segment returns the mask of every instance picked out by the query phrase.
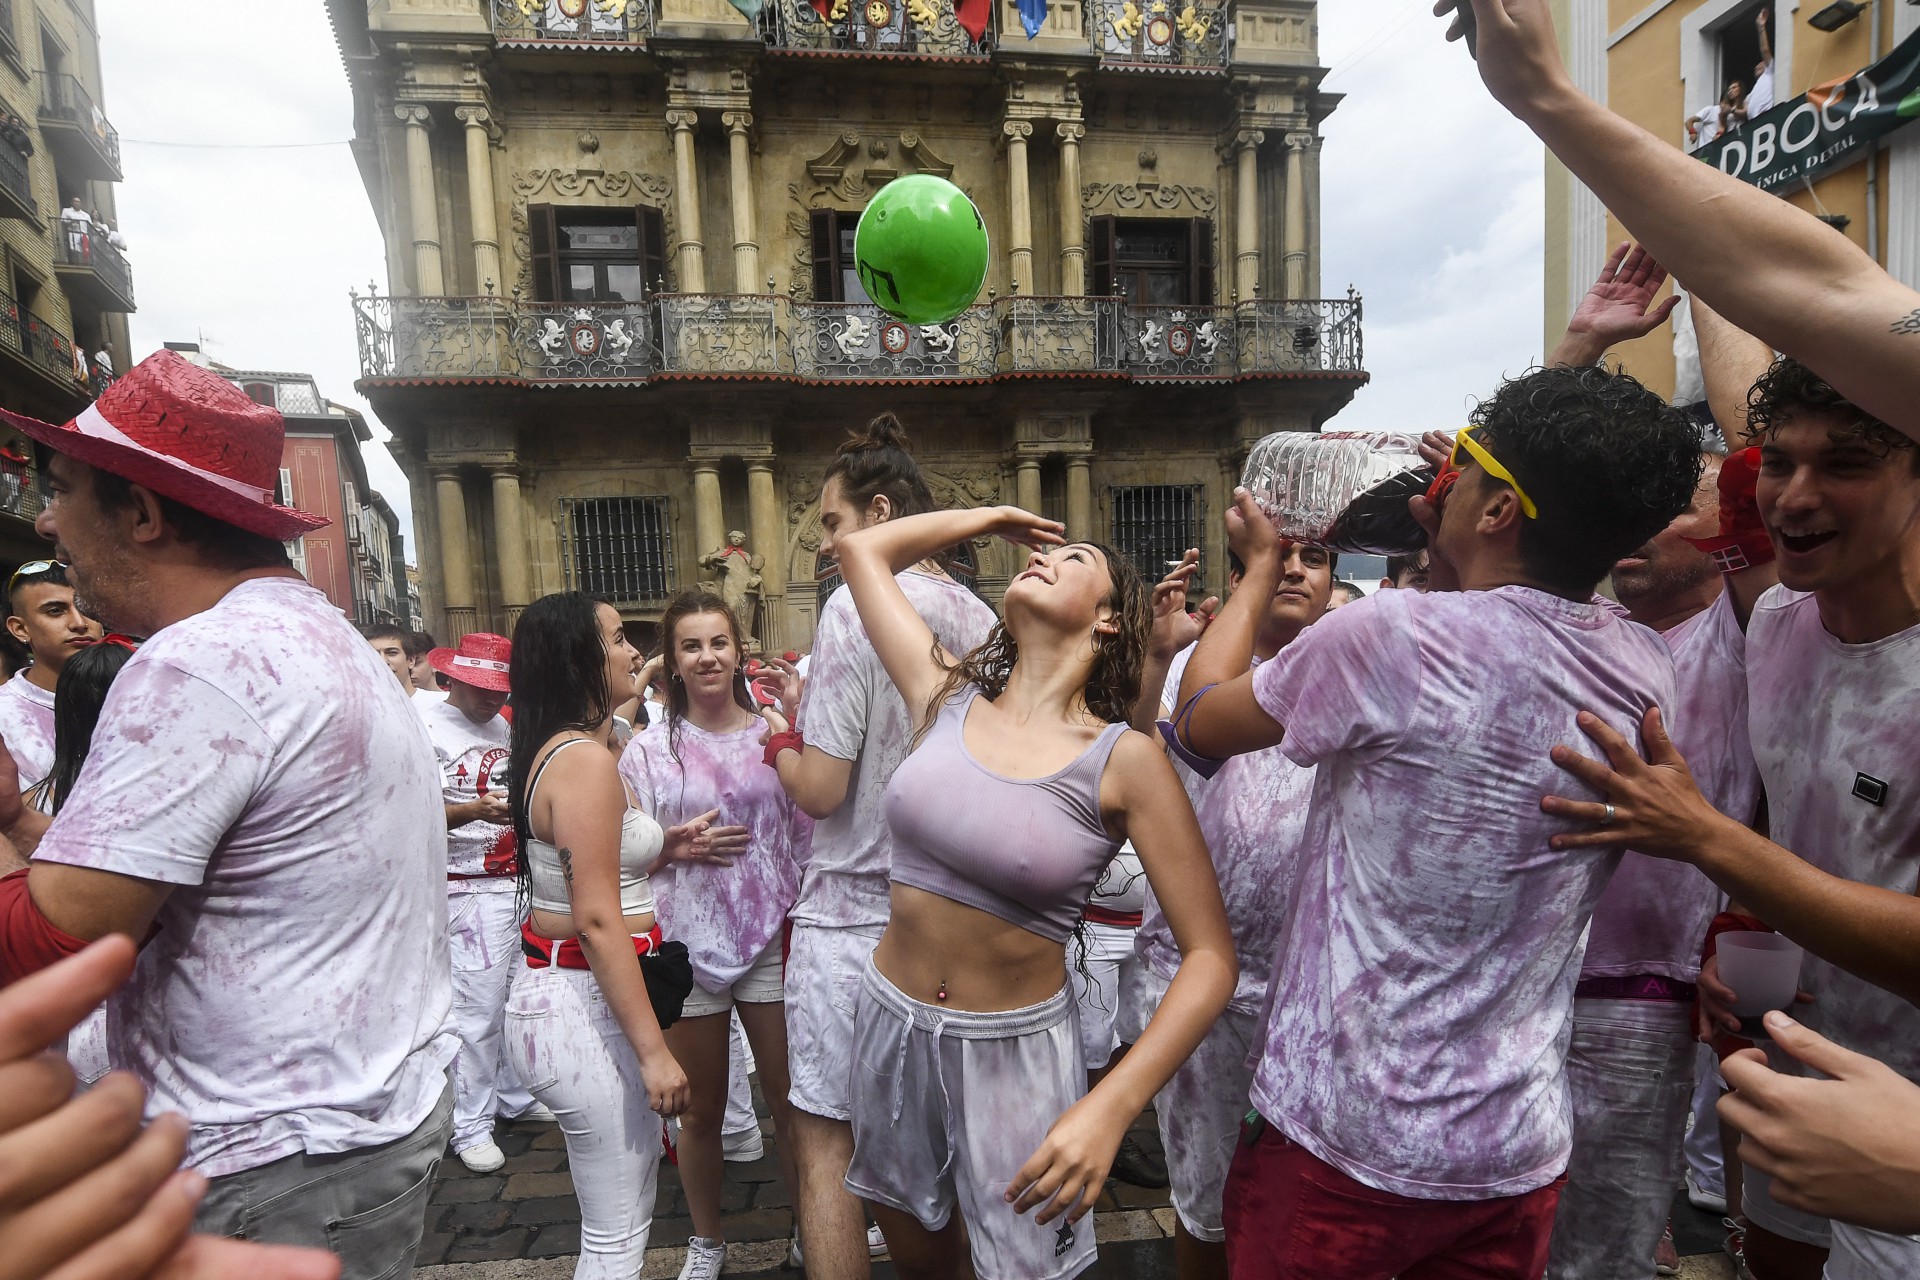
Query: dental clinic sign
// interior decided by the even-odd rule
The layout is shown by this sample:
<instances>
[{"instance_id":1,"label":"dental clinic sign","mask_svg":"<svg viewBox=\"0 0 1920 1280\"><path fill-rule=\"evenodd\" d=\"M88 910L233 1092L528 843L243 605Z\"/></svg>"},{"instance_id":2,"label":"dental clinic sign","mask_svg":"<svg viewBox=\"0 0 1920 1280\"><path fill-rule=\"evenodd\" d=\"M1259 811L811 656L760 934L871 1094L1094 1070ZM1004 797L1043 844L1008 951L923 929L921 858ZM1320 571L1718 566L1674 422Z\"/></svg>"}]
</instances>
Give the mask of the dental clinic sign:
<instances>
[{"instance_id":1,"label":"dental clinic sign","mask_svg":"<svg viewBox=\"0 0 1920 1280\"><path fill-rule=\"evenodd\" d=\"M1700 159L1737 178L1767 190L1809 181L1864 159L1878 138L1920 117L1920 33L1914 33L1879 62L1842 81L1820 86L1801 96L1779 104L1694 153Z\"/></svg>"}]
</instances>

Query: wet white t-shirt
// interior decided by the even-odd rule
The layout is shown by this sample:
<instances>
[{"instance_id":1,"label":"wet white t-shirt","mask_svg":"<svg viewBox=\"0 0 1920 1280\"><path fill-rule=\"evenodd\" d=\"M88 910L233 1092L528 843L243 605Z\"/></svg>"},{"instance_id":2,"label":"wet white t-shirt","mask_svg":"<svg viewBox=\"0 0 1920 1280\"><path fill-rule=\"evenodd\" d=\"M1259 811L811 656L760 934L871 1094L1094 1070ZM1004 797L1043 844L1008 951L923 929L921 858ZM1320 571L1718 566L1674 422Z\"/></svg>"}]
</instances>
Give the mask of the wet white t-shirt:
<instances>
[{"instance_id":1,"label":"wet white t-shirt","mask_svg":"<svg viewBox=\"0 0 1920 1280\"><path fill-rule=\"evenodd\" d=\"M1471 1200L1520 1194L1548 1184L1568 1167L1572 1116L1564 1072L1575 984L1589 917L1618 855L1549 849L1548 838L1572 825L1540 812L1542 795L1583 793L1548 757L1555 743L1598 754L1574 721L1586 709L1635 740L1646 709L1674 703L1672 662L1660 637L1602 607L1514 586L1479 592L1381 592L1330 613L1254 673L1255 697L1286 730L1281 749L1299 766L1318 766L1287 927L1280 940L1252 1101L1267 1119L1315 1155L1370 1186L1413 1198Z\"/></svg>"},{"instance_id":2,"label":"wet white t-shirt","mask_svg":"<svg viewBox=\"0 0 1920 1280\"><path fill-rule=\"evenodd\" d=\"M444 698L436 704L418 707L433 744L441 779L442 799L445 806L466 803L495 792L505 795L508 777L510 725L499 715L479 725ZM456 882L468 890L512 893L515 889L515 843L512 825L477 819L447 831L448 873L453 876L481 878Z\"/></svg>"},{"instance_id":3,"label":"wet white t-shirt","mask_svg":"<svg viewBox=\"0 0 1920 1280\"><path fill-rule=\"evenodd\" d=\"M131 657L115 679L73 798L47 830L35 857L173 885L130 979L107 1003L109 1060L132 1071L150 1091L149 1111L180 1110L192 1121L187 1162L208 1177L236 1173L299 1151L323 1155L378 1145L411 1134L439 1102L456 1042L449 1025L451 983L445 924L446 831L432 744L391 671L320 591L294 577L243 581L211 608L162 629Z\"/></svg>"},{"instance_id":4,"label":"wet white t-shirt","mask_svg":"<svg viewBox=\"0 0 1920 1280\"><path fill-rule=\"evenodd\" d=\"M1749 623L1747 648L1752 744L1767 793L1772 839L1829 874L1906 894L1920 889L1920 682L1920 625L1867 644L1843 644L1824 628L1814 596L1776 587L1761 598ZM1920 1081L1920 1007L1808 953L1802 965L1801 984L1816 1000L1793 1009L1795 1019L1847 1048L1879 1059L1912 1080Z\"/></svg>"},{"instance_id":5,"label":"wet white t-shirt","mask_svg":"<svg viewBox=\"0 0 1920 1280\"><path fill-rule=\"evenodd\" d=\"M0 740L14 760L22 793L51 773L54 760L54 694L33 683L23 669L0 686Z\"/></svg>"},{"instance_id":6,"label":"wet white t-shirt","mask_svg":"<svg viewBox=\"0 0 1920 1280\"><path fill-rule=\"evenodd\" d=\"M429 708L436 705L446 703L448 695L443 691L430 691L416 687L411 690L410 697L412 704L423 713Z\"/></svg>"},{"instance_id":7,"label":"wet white t-shirt","mask_svg":"<svg viewBox=\"0 0 1920 1280\"><path fill-rule=\"evenodd\" d=\"M792 918L798 923L834 927L883 926L889 917L891 837L883 806L887 784L907 752L912 726L908 711L867 636L849 590L844 585L832 594L821 614L799 716L806 743L853 765L845 801L838 810L816 824L810 857ZM963 656L983 641L996 619L991 607L957 582L909 570L896 576L910 602L949 653Z\"/></svg>"},{"instance_id":8,"label":"wet white t-shirt","mask_svg":"<svg viewBox=\"0 0 1920 1280\"><path fill-rule=\"evenodd\" d=\"M1661 634L1674 658L1677 703L1663 710L1669 721L1668 730L1706 798L1722 812L1745 823L1754 819L1759 793L1759 777L1750 743L1745 642L1730 596L1724 592L1711 607ZM1618 977L1652 974L1690 983L1696 979L1706 930L1725 897L1717 887L1692 865L1627 851L1595 910L1581 977Z\"/></svg>"}]
</instances>

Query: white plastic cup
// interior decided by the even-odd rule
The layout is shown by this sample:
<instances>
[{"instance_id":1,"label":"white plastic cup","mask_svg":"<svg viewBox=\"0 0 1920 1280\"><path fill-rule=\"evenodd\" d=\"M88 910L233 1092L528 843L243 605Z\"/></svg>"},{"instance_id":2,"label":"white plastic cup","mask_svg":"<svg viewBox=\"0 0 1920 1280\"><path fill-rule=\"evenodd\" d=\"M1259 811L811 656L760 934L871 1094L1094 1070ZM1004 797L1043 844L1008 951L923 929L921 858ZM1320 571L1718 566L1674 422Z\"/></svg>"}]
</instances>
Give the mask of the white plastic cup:
<instances>
[{"instance_id":1,"label":"white plastic cup","mask_svg":"<svg viewBox=\"0 0 1920 1280\"><path fill-rule=\"evenodd\" d=\"M1761 931L1730 931L1717 936L1719 979L1735 993L1733 1011L1740 1020L1742 1035L1748 1038L1770 1039L1762 1021L1765 1011L1789 1009L1797 993L1804 949L1778 934Z\"/></svg>"}]
</instances>

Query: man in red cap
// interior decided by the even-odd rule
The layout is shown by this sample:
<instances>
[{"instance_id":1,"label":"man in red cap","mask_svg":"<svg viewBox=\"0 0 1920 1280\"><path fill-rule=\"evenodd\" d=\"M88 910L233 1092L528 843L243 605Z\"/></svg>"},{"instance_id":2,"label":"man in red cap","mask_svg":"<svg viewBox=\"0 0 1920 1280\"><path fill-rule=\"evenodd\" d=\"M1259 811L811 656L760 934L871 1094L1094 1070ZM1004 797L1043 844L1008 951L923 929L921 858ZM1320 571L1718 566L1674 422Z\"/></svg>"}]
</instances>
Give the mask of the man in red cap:
<instances>
[{"instance_id":1,"label":"man in red cap","mask_svg":"<svg viewBox=\"0 0 1920 1280\"><path fill-rule=\"evenodd\" d=\"M153 1109L183 1111L191 1122L186 1162L211 1181L196 1221L202 1231L334 1249L348 1278L409 1274L432 1174L452 1126L449 959L442 927L446 828L429 737L391 673L334 606L288 566L284 543L326 522L274 502L283 421L216 375L163 350L139 365L64 426L0 414L49 448L50 499L37 524L68 566L81 609L115 630L151 637L122 669L94 737L84 786L51 822L21 810L12 762L0 753L0 826L35 853L31 867L0 880L0 982L12 981L113 932L143 945L132 979L108 1002L108 1058L148 1087Z\"/></svg>"},{"instance_id":2,"label":"man in red cap","mask_svg":"<svg viewBox=\"0 0 1920 1280\"><path fill-rule=\"evenodd\" d=\"M531 1111L536 1104L505 1063L502 1037L506 999L520 943L515 897L517 862L507 796L509 725L501 713L509 692L510 640L494 633L472 633L462 637L457 649L435 648L427 655L430 666L450 678L445 700L417 705L433 742L440 770L448 845L448 933L452 967L454 1023L461 1044L452 1069L455 1092L453 1151L471 1171L483 1173L499 1170L506 1158L492 1136L496 1112L512 1117Z\"/></svg>"}]
</instances>

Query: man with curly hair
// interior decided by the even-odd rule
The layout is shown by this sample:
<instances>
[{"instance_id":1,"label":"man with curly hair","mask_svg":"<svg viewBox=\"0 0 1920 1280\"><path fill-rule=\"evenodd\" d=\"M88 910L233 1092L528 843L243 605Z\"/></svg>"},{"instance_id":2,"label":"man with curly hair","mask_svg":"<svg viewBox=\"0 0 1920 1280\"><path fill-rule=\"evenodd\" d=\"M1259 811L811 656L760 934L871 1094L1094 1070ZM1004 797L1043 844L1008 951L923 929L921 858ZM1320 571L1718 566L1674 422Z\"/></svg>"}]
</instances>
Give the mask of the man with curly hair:
<instances>
[{"instance_id":1,"label":"man with curly hair","mask_svg":"<svg viewBox=\"0 0 1920 1280\"><path fill-rule=\"evenodd\" d=\"M1320 620L1272 660L1247 672L1258 602L1272 596L1284 548L1249 494L1238 492L1229 536L1248 578L1201 640L1183 678L1174 726L1184 749L1214 759L1278 745L1298 766L1318 766L1287 926L1281 938L1251 1097L1256 1111L1241 1139L1225 1191L1226 1248L1235 1280L1310 1275L1322 1280L1416 1274L1534 1280L1541 1274L1571 1144L1564 1058L1587 923L1618 858L1566 856L1548 845L1567 825L1541 813L1538 797L1553 773L1541 744L1585 742L1575 717L1585 707L1628 733L1675 692L1667 646L1594 596L1598 582L1688 505L1701 470L1697 432L1687 418L1625 374L1585 367L1540 369L1508 382L1479 407L1429 496L1413 504L1429 535L1432 591L1382 591Z\"/></svg>"}]
</instances>

